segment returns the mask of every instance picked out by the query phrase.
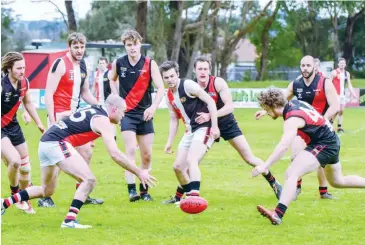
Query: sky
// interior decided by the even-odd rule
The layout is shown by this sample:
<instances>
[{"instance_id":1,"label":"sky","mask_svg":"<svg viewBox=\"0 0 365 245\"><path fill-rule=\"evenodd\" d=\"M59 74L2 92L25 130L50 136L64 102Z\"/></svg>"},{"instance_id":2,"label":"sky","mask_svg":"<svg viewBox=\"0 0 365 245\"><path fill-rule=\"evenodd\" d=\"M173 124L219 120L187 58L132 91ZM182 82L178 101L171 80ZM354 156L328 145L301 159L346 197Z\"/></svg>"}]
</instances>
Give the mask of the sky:
<instances>
[{"instance_id":1,"label":"sky","mask_svg":"<svg viewBox=\"0 0 365 245\"><path fill-rule=\"evenodd\" d=\"M57 12L55 7L47 0L41 0L44 2L39 2L35 3L30 0L1 0L1 2L13 2L7 5L12 8L14 12L14 16L18 15L19 19L28 21L33 20L52 20L56 18L62 18L61 14ZM85 18L87 11L91 9L91 0L74 0L74 7L76 18ZM65 7L64 0L50 0L53 2L59 7L62 12L66 13L66 9Z\"/></svg>"}]
</instances>

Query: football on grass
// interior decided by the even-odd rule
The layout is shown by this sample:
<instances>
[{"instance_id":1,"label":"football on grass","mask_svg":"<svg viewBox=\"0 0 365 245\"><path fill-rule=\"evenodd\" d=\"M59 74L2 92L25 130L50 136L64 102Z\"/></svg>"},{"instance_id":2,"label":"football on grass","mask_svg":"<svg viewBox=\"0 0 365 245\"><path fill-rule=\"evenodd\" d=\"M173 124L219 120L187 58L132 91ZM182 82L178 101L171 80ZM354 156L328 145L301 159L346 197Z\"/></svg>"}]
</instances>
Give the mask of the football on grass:
<instances>
[{"instance_id":1,"label":"football on grass","mask_svg":"<svg viewBox=\"0 0 365 245\"><path fill-rule=\"evenodd\" d=\"M183 212L191 214L196 214L202 212L208 207L208 203L204 198L200 197L189 197L185 199L184 198L181 202L180 200L180 207Z\"/></svg>"}]
</instances>

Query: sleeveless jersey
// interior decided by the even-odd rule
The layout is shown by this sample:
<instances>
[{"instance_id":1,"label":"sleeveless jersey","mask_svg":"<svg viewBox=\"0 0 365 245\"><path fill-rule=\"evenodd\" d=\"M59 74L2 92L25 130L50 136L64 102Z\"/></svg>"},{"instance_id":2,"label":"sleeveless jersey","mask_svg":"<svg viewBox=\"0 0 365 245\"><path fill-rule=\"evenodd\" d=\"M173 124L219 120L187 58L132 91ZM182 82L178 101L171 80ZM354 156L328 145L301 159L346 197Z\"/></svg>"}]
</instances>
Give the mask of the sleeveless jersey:
<instances>
[{"instance_id":1,"label":"sleeveless jersey","mask_svg":"<svg viewBox=\"0 0 365 245\"><path fill-rule=\"evenodd\" d=\"M298 79L293 82L293 93L297 98L298 100L303 101L313 106L313 108L319 112L320 114L324 115L329 107L326 96L325 91L325 80L326 78L317 74L314 78L311 84L308 87L305 83L303 77L298 78Z\"/></svg>"},{"instance_id":2,"label":"sleeveless jersey","mask_svg":"<svg viewBox=\"0 0 365 245\"><path fill-rule=\"evenodd\" d=\"M218 110L220 109L225 105L221 98L219 93L216 91L215 86L215 81L216 77L213 76L209 76L209 81L207 86L205 89L206 92L212 97L216 104ZM219 128L220 128L229 122L234 121L235 121L235 119L233 113L231 113L229 114L218 118L218 124Z\"/></svg>"},{"instance_id":3,"label":"sleeveless jersey","mask_svg":"<svg viewBox=\"0 0 365 245\"><path fill-rule=\"evenodd\" d=\"M92 130L91 123L93 118L99 116L103 116L108 117L107 113L106 108L100 105L93 105L78 110L70 116L63 119L54 125L42 136L41 140L42 142L55 141L66 141L70 143L74 147L86 144L87 143L100 137L100 135Z\"/></svg>"},{"instance_id":4,"label":"sleeveless jersey","mask_svg":"<svg viewBox=\"0 0 365 245\"><path fill-rule=\"evenodd\" d=\"M58 86L53 96L54 104L54 112L75 111L79 106L81 89L87 76L87 71L85 61L83 60L80 61L80 65L79 67L73 64L66 54L65 56L57 60L52 68L52 72L55 71L60 61L63 60L65 67L65 73L61 78L59 82Z\"/></svg>"},{"instance_id":5,"label":"sleeveless jersey","mask_svg":"<svg viewBox=\"0 0 365 245\"><path fill-rule=\"evenodd\" d=\"M334 71L336 71L336 75L333 79L332 81L335 87L338 94L338 95L343 96L345 95L345 87L348 81L348 79L346 69L342 74L339 68L338 68Z\"/></svg>"},{"instance_id":6,"label":"sleeveless jersey","mask_svg":"<svg viewBox=\"0 0 365 245\"><path fill-rule=\"evenodd\" d=\"M26 93L29 88L29 82L27 78L25 78L18 82L16 90L11 83L10 79L6 74L1 81L2 92L1 93L1 128L8 126L12 126L18 123L16 116L19 107Z\"/></svg>"},{"instance_id":7,"label":"sleeveless jersey","mask_svg":"<svg viewBox=\"0 0 365 245\"><path fill-rule=\"evenodd\" d=\"M102 104L109 95L110 95L111 91L108 75L109 70L106 70L102 75L100 71L98 71L96 72L94 81L95 85L96 95L95 95L98 102L102 102Z\"/></svg>"},{"instance_id":8,"label":"sleeveless jersey","mask_svg":"<svg viewBox=\"0 0 365 245\"><path fill-rule=\"evenodd\" d=\"M331 123L327 120L315 110L312 106L305 102L296 100L292 100L286 104L284 108L283 115L284 121L292 117L298 117L304 119L306 125L302 128L298 129L298 135L305 141L307 145L310 144L322 143L325 144L333 144L336 140L336 134L333 130Z\"/></svg>"},{"instance_id":9,"label":"sleeveless jersey","mask_svg":"<svg viewBox=\"0 0 365 245\"><path fill-rule=\"evenodd\" d=\"M174 94L169 88L167 92L167 97L170 104L178 116L178 117L182 119L185 125L187 132L194 132L198 129L202 127L210 127L211 123L210 121L200 124L196 123L195 120L198 116L197 112L203 112L207 107L206 103L196 97L193 98L188 95L185 90L185 84L190 82L195 83L191 80L180 80L177 91Z\"/></svg>"},{"instance_id":10,"label":"sleeveless jersey","mask_svg":"<svg viewBox=\"0 0 365 245\"><path fill-rule=\"evenodd\" d=\"M119 78L119 93L121 97L125 100L127 106L126 113L138 113L142 114L147 108L151 106L152 102L152 91L153 93L151 74L151 60L149 57L141 56L140 60L133 67L130 63L127 55L117 59L116 64L117 73Z\"/></svg>"}]
</instances>

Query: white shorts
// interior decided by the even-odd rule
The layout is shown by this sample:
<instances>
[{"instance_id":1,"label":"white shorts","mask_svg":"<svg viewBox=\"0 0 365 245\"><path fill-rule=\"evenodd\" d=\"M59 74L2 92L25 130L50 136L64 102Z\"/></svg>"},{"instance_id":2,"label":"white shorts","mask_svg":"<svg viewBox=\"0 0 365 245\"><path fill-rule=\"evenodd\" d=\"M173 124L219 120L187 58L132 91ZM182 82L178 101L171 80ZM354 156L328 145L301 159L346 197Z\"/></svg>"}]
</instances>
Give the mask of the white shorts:
<instances>
[{"instance_id":1,"label":"white shorts","mask_svg":"<svg viewBox=\"0 0 365 245\"><path fill-rule=\"evenodd\" d=\"M206 127L204 127L197 129L194 133L190 132L186 132L180 142L178 148L189 149L193 141L197 141L201 142L206 145L207 145L208 149L212 146L214 142L214 137L213 139L210 135L210 128Z\"/></svg>"},{"instance_id":2,"label":"white shorts","mask_svg":"<svg viewBox=\"0 0 365 245\"><path fill-rule=\"evenodd\" d=\"M55 113L55 118L56 122L57 122L63 118L71 115L72 113L72 111L65 111L61 112ZM47 116L47 127L50 128L50 125L49 116Z\"/></svg>"},{"instance_id":3,"label":"white shorts","mask_svg":"<svg viewBox=\"0 0 365 245\"><path fill-rule=\"evenodd\" d=\"M346 96L344 95L340 95L340 103L341 105L345 105L347 101Z\"/></svg>"},{"instance_id":4,"label":"white shorts","mask_svg":"<svg viewBox=\"0 0 365 245\"><path fill-rule=\"evenodd\" d=\"M51 166L55 165L61 161L68 158L74 154L78 153L77 152L73 146L69 143L65 141L51 141L47 142L40 142L39 144L38 153L41 167L44 167Z\"/></svg>"}]
</instances>

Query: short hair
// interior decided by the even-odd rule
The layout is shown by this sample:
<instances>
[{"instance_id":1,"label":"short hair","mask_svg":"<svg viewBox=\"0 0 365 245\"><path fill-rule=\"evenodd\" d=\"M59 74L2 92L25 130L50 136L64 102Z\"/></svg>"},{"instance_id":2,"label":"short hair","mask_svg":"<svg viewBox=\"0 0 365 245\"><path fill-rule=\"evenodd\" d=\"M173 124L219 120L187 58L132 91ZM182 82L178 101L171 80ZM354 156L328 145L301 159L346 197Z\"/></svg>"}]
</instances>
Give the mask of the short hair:
<instances>
[{"instance_id":1,"label":"short hair","mask_svg":"<svg viewBox=\"0 0 365 245\"><path fill-rule=\"evenodd\" d=\"M210 71L212 67L211 66L211 62L209 58L205 56L197 56L199 57L195 58L194 65L194 69L195 69L198 62L207 62L209 65Z\"/></svg>"},{"instance_id":2,"label":"short hair","mask_svg":"<svg viewBox=\"0 0 365 245\"><path fill-rule=\"evenodd\" d=\"M86 44L86 38L84 34L78 32L74 32L70 34L69 33L67 40L68 45L70 48L72 44L80 43L85 44Z\"/></svg>"},{"instance_id":3,"label":"short hair","mask_svg":"<svg viewBox=\"0 0 365 245\"><path fill-rule=\"evenodd\" d=\"M18 61L23 60L24 58L22 54L17 52L8 52L2 57L1 66L1 70L4 75L8 74L8 70L13 68L15 62Z\"/></svg>"},{"instance_id":4,"label":"short hair","mask_svg":"<svg viewBox=\"0 0 365 245\"><path fill-rule=\"evenodd\" d=\"M162 73L167 71L171 69L175 69L176 73L179 73L179 66L177 62L173 61L167 61L163 62L159 67L161 75Z\"/></svg>"},{"instance_id":5,"label":"short hair","mask_svg":"<svg viewBox=\"0 0 365 245\"><path fill-rule=\"evenodd\" d=\"M121 39L124 45L127 40L131 40L134 44L138 40L142 43L143 38L141 36L137 31L133 30L127 30L122 34Z\"/></svg>"},{"instance_id":6,"label":"short hair","mask_svg":"<svg viewBox=\"0 0 365 245\"><path fill-rule=\"evenodd\" d=\"M320 59L319 58L315 58L314 61L314 63L319 63L320 65Z\"/></svg>"},{"instance_id":7,"label":"short hair","mask_svg":"<svg viewBox=\"0 0 365 245\"><path fill-rule=\"evenodd\" d=\"M344 61L346 64L346 59L344 58L339 58L338 63L341 61Z\"/></svg>"},{"instance_id":8,"label":"short hair","mask_svg":"<svg viewBox=\"0 0 365 245\"><path fill-rule=\"evenodd\" d=\"M265 109L271 108L273 109L277 108L284 107L287 102L287 100L284 94L281 89L273 87L272 87L260 92L257 98L260 105L260 107L264 108Z\"/></svg>"},{"instance_id":9,"label":"short hair","mask_svg":"<svg viewBox=\"0 0 365 245\"><path fill-rule=\"evenodd\" d=\"M98 60L98 62L104 60L108 65L108 59L105 57L100 57Z\"/></svg>"},{"instance_id":10,"label":"short hair","mask_svg":"<svg viewBox=\"0 0 365 245\"><path fill-rule=\"evenodd\" d=\"M118 95L116 94L111 94L106 98L105 103L106 105L110 105L114 106L118 108L126 108L126 104L124 99Z\"/></svg>"}]
</instances>

